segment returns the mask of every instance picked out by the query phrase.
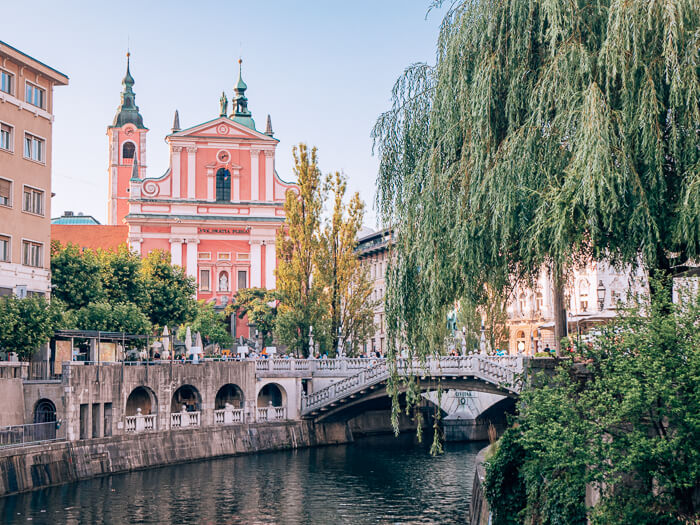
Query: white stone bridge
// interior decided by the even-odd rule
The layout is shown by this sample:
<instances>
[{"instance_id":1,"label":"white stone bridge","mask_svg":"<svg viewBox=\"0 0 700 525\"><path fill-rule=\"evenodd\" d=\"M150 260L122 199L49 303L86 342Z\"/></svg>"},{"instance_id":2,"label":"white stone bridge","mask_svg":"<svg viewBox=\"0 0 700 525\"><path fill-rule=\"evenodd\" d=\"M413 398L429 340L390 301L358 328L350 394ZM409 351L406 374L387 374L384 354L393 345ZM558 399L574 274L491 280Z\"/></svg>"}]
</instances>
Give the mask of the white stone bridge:
<instances>
[{"instance_id":1,"label":"white stone bridge","mask_svg":"<svg viewBox=\"0 0 700 525\"><path fill-rule=\"evenodd\" d=\"M374 400L387 397L386 385L391 373L390 363L383 359L329 360L305 361L308 365L289 360L289 364L280 364L278 360L261 362L259 366L267 370L257 369L256 374L260 377L268 377L280 366L288 370L278 370L277 374L293 374L297 372L300 376L313 378L327 374L338 379L320 388L308 388L309 395L301 394L301 416L318 420L352 417L362 406ZM438 381L446 388L483 391L513 397L519 394L521 386L521 376L526 358L517 356L495 356L470 355L454 357L450 356L428 358L424 364L417 360L397 359L396 372L403 377L413 376L419 380L417 384L422 391L436 390Z\"/></svg>"}]
</instances>

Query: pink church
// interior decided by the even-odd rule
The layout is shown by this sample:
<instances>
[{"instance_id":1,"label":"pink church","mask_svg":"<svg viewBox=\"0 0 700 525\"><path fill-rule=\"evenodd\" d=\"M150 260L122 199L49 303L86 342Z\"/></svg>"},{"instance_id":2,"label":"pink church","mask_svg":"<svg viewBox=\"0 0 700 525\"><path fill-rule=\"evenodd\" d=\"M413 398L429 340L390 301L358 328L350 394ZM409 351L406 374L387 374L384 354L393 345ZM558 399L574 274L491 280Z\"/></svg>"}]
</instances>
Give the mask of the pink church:
<instances>
[{"instance_id":1,"label":"pink church","mask_svg":"<svg viewBox=\"0 0 700 525\"><path fill-rule=\"evenodd\" d=\"M283 206L286 192L297 187L281 180L275 170L275 152L278 141L273 135L269 115L265 133L257 131L245 94L247 87L239 74L230 115L226 95L222 92L219 117L185 129L180 129L179 116L176 110L172 131L166 138L170 151L170 165L162 176L147 177L146 129L136 104L128 58L119 110L107 132L109 143L109 189L108 224L117 225L124 223L129 226L128 243L132 250L143 255L157 249L170 251L172 263L183 267L188 275L196 278L198 290L197 298L215 302L216 306L225 306L237 290L249 287L275 288L276 251L275 246L276 233L285 221ZM247 335L247 328L241 322L236 328L237 335Z\"/></svg>"}]
</instances>

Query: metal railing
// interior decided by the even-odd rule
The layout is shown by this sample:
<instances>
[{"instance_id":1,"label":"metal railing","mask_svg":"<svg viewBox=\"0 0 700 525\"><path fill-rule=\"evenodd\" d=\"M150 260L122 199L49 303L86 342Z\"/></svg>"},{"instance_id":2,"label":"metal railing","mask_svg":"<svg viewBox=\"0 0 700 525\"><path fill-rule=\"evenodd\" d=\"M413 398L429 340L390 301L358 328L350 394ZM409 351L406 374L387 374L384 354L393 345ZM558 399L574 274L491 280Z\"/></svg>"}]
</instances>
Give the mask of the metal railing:
<instances>
[{"instance_id":1,"label":"metal railing","mask_svg":"<svg viewBox=\"0 0 700 525\"><path fill-rule=\"evenodd\" d=\"M11 446L24 446L37 443L52 441L65 440L65 428L57 428L57 421L51 421L49 422L19 425L4 427L0 427L0 447Z\"/></svg>"}]
</instances>

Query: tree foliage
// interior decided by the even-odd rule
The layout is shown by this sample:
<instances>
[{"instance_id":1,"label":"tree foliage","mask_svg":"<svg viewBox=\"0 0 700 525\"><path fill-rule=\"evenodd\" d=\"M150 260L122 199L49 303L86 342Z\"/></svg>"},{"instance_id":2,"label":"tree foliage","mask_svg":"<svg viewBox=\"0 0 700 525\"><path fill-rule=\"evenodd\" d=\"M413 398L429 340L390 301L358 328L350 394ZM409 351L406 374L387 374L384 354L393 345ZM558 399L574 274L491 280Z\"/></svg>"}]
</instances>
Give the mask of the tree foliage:
<instances>
[{"instance_id":1,"label":"tree foliage","mask_svg":"<svg viewBox=\"0 0 700 525\"><path fill-rule=\"evenodd\" d=\"M487 301L483 284L505 291L520 279L534 278L544 266L557 278L578 262L604 258L616 263L641 261L651 272L667 273L672 265L700 256L700 105L699 54L700 44L700 4L694 0L613 0L556 2L541 0L460 0L451 5L441 27L435 68L421 63L409 67L393 88L393 108L379 117L372 135L380 158L378 202L385 223L395 227L397 256L388 276L387 323L390 353L404 345L424 356L441 344L444 315L455 301L468 295L476 303Z\"/></svg>"},{"instance_id":2,"label":"tree foliage","mask_svg":"<svg viewBox=\"0 0 700 525\"><path fill-rule=\"evenodd\" d=\"M557 377L537 389L524 393L517 427L512 428L487 467L487 492L495 507L519 486L515 483L506 483L505 476L512 475L513 466L506 459L522 448L524 452L517 470L527 496L516 510L526 523L586 523L587 517L595 524L651 523L656 524L691 523L700 518L700 502L697 497L700 463L697 445L700 441L700 336L696 325L700 315L700 297L683 307L672 306L667 295L644 305L645 316L633 311L623 320L606 328L591 344L579 349L586 364L583 375L572 373L572 368L563 368ZM600 490L601 500L592 510L584 508L586 484Z\"/></svg>"},{"instance_id":3,"label":"tree foliage","mask_svg":"<svg viewBox=\"0 0 700 525\"><path fill-rule=\"evenodd\" d=\"M56 329L62 328L63 322L61 300L55 300L50 303L42 296L33 295L25 298L8 297L0 298L0 348L8 352L16 352L20 361L29 361L39 346L48 342Z\"/></svg>"},{"instance_id":4,"label":"tree foliage","mask_svg":"<svg viewBox=\"0 0 700 525\"><path fill-rule=\"evenodd\" d=\"M349 341L348 353L352 355L356 353L360 344L374 333L374 304L371 300L373 285L361 264L356 252L358 232L362 226L364 215L364 205L356 191L347 204L343 203L348 186L346 179L340 172L327 175L325 186L326 193L331 195L333 206L331 215L320 228L316 266L318 270L318 285L322 287L324 301L328 306L328 325L331 352L336 355L340 336Z\"/></svg>"},{"instance_id":5,"label":"tree foliage","mask_svg":"<svg viewBox=\"0 0 700 525\"><path fill-rule=\"evenodd\" d=\"M101 273L100 261L94 252L88 250L83 252L78 246L71 244L64 246L54 240L51 245L51 277L53 290L52 296L62 301L68 310L76 310L86 306L91 302L99 301L105 298Z\"/></svg>"},{"instance_id":6,"label":"tree foliage","mask_svg":"<svg viewBox=\"0 0 700 525\"><path fill-rule=\"evenodd\" d=\"M255 325L262 337L263 345L270 345L273 341L273 332L276 320L278 295L275 290L269 290L262 288L246 288L237 291L233 301L226 309L227 315L235 315L241 319L247 317L249 324Z\"/></svg>"},{"instance_id":7,"label":"tree foliage","mask_svg":"<svg viewBox=\"0 0 700 525\"><path fill-rule=\"evenodd\" d=\"M285 228L279 230L277 239L278 253L278 265L276 271L276 285L281 298L276 325L276 335L297 354L304 355L308 354L309 327L314 326L316 335L323 333L319 322L325 314L321 300L321 290L317 284L314 256L318 251L319 239L318 235L323 204L321 173L317 163L317 153L316 148L309 149L304 143L293 149L295 165L294 171L299 189L299 195L292 191L287 192L284 206L286 218Z\"/></svg>"},{"instance_id":8,"label":"tree foliage","mask_svg":"<svg viewBox=\"0 0 700 525\"><path fill-rule=\"evenodd\" d=\"M141 272L145 280L150 302L148 314L151 321L157 327L181 324L193 318L195 314L196 302L194 298L196 293L196 285L194 279L186 275L184 269L178 266L172 266L170 260L170 254L161 250L154 250L142 261Z\"/></svg>"},{"instance_id":9,"label":"tree foliage","mask_svg":"<svg viewBox=\"0 0 700 525\"><path fill-rule=\"evenodd\" d=\"M148 316L136 305L132 303L114 303L106 301L90 302L87 306L74 311L70 311L66 318L66 327L71 329L108 331L115 332L123 332L131 334L146 334L151 332L152 326Z\"/></svg>"},{"instance_id":10,"label":"tree foliage","mask_svg":"<svg viewBox=\"0 0 700 525\"><path fill-rule=\"evenodd\" d=\"M194 318L190 326L192 331L199 332L204 340L205 344L215 343L221 345L228 345L232 343L232 339L227 329L226 316L216 311L213 304L208 304L203 301L198 301Z\"/></svg>"}]
</instances>

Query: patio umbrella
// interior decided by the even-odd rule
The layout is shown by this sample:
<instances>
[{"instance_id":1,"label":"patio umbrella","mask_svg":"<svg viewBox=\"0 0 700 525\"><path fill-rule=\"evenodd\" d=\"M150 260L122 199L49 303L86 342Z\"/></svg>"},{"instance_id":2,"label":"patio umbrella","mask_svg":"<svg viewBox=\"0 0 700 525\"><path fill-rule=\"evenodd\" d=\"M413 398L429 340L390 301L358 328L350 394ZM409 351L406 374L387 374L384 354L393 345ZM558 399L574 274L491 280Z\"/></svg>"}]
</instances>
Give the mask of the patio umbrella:
<instances>
[{"instance_id":1,"label":"patio umbrella","mask_svg":"<svg viewBox=\"0 0 700 525\"><path fill-rule=\"evenodd\" d=\"M186 329L185 344L187 356L191 353L192 343L192 339L191 330L189 326Z\"/></svg>"}]
</instances>

